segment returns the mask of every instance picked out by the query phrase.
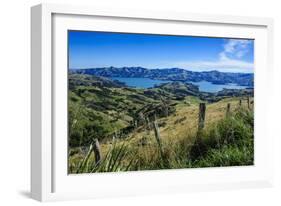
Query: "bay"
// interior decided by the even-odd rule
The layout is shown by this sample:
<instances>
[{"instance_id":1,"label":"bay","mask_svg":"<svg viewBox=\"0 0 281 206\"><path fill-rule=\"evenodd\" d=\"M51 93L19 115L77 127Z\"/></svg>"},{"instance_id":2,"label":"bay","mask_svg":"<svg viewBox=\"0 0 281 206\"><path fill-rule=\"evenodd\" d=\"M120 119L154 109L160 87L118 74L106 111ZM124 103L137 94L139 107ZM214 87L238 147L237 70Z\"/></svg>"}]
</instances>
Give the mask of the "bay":
<instances>
[{"instance_id":1,"label":"bay","mask_svg":"<svg viewBox=\"0 0 281 206\"><path fill-rule=\"evenodd\" d=\"M214 84L210 82L206 81L202 81L198 82L188 82L198 86L199 87L199 91L205 92L209 92L214 93L220 91L224 89L244 89L248 87L244 86L240 86L235 84Z\"/></svg>"},{"instance_id":2,"label":"bay","mask_svg":"<svg viewBox=\"0 0 281 206\"><path fill-rule=\"evenodd\" d=\"M129 78L121 77L111 77L111 79L120 81L120 82L124 83L128 86L131 87L147 89L147 88L151 88L162 83L165 83L170 82L172 81L160 80L153 79L147 78L143 78L127 77ZM189 82L199 87L199 91L204 92L209 92L214 93L223 90L224 88L227 89L244 89L248 87L244 86L240 86L235 84L214 84L210 82L206 81L202 81L198 82Z\"/></svg>"}]
</instances>

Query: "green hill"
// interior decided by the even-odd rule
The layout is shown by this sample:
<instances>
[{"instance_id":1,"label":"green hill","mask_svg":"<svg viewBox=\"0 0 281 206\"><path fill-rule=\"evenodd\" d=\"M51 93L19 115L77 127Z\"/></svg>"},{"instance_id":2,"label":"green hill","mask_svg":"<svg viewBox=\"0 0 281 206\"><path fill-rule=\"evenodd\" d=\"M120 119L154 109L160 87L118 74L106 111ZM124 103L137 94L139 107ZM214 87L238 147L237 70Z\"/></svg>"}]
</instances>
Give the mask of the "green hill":
<instances>
[{"instance_id":1,"label":"green hill","mask_svg":"<svg viewBox=\"0 0 281 206\"><path fill-rule=\"evenodd\" d=\"M204 93L200 92L196 86L180 82L165 83L154 88L146 89L129 88L117 81L113 81L105 78L81 74L70 74L69 79L69 144L70 148L69 159L69 173L82 172L103 172L168 168L179 168L213 166L248 165L253 163L253 107L252 90L224 90L216 94ZM198 140L198 110L200 102L206 102L205 127ZM99 140L103 159L102 164L96 165L94 154L88 149L94 138ZM160 146L155 135L154 121L158 126L158 132L162 142ZM230 104L230 115L226 116L227 104Z\"/></svg>"}]
</instances>

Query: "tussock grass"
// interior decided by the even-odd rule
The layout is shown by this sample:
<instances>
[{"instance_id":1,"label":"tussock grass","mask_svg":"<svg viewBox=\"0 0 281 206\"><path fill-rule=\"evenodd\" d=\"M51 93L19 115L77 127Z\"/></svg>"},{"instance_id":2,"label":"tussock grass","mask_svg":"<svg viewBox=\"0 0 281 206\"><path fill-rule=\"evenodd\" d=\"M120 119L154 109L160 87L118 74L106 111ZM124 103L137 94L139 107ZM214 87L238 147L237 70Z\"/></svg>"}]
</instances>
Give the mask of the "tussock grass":
<instances>
[{"instance_id":1,"label":"tussock grass","mask_svg":"<svg viewBox=\"0 0 281 206\"><path fill-rule=\"evenodd\" d=\"M208 131L204 134L200 146L203 153L197 154L190 159L194 160L192 164L195 167L210 167L227 166L231 166L252 165L254 162L254 129L253 112L245 109L237 109L232 116L226 118L221 120ZM194 144L190 151L197 145Z\"/></svg>"},{"instance_id":2,"label":"tussock grass","mask_svg":"<svg viewBox=\"0 0 281 206\"><path fill-rule=\"evenodd\" d=\"M157 144L156 140L152 136L147 136L144 144L138 144L131 139L131 142L128 140L121 142L115 141L110 147L99 165L96 165L94 158L90 158L89 152L83 159L70 159L71 168L70 173L110 172L123 171L149 170L164 169L196 168L203 167L215 167L232 166L253 165L254 161L254 118L253 111L240 107L235 107L227 117L225 116L211 124L199 134L195 133L189 133L180 138L165 138L161 140L161 145Z\"/></svg>"}]
</instances>

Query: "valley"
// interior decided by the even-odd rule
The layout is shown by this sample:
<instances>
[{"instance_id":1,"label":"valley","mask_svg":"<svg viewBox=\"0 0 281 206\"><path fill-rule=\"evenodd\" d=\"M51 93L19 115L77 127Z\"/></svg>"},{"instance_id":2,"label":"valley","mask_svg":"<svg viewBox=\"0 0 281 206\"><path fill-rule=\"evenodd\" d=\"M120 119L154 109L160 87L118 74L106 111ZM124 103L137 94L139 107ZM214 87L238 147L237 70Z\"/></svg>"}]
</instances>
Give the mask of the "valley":
<instances>
[{"instance_id":1,"label":"valley","mask_svg":"<svg viewBox=\"0 0 281 206\"><path fill-rule=\"evenodd\" d=\"M68 104L69 116L69 173L100 172L178 168L214 166L251 165L253 161L253 89L249 87L245 89L224 89L215 93L201 92L195 84L187 83L185 78L174 77L171 70L167 78L171 81L148 88L140 88L128 87L123 83L109 78L107 73L102 73L103 77L95 75L101 70L78 71L69 72L69 100ZM204 104L206 108L204 115L204 128L200 134L200 140L198 144L198 120L200 104ZM224 153L230 153L235 156L227 162L214 159L206 163L204 158L217 158ZM139 68L146 78L164 79L161 75L156 77L145 70ZM202 149L204 154L194 152L194 145ZM95 147L99 148L101 158L98 162ZM248 86L252 80L244 80ZM226 79L229 83L233 83L231 79ZM233 142L232 138L237 138L237 142ZM241 147L247 152L240 152ZM212 82L220 82L218 78ZM207 77L197 77L201 80ZM233 133L227 133L229 128Z\"/></svg>"}]
</instances>

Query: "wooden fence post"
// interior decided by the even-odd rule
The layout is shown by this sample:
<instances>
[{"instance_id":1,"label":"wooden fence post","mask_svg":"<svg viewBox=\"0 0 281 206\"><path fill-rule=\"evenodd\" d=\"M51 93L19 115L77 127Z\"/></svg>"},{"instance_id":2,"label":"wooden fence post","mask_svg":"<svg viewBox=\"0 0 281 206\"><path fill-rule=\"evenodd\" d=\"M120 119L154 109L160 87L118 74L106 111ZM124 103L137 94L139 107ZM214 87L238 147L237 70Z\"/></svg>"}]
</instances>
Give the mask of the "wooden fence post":
<instances>
[{"instance_id":1,"label":"wooden fence post","mask_svg":"<svg viewBox=\"0 0 281 206\"><path fill-rule=\"evenodd\" d=\"M157 116L155 112L154 114L154 121L158 120L157 119Z\"/></svg>"},{"instance_id":2,"label":"wooden fence post","mask_svg":"<svg viewBox=\"0 0 281 206\"><path fill-rule=\"evenodd\" d=\"M251 98L247 97L247 101L248 109L250 109L250 99Z\"/></svg>"},{"instance_id":3,"label":"wooden fence post","mask_svg":"<svg viewBox=\"0 0 281 206\"><path fill-rule=\"evenodd\" d=\"M193 160L193 156L197 157L202 155L205 147L203 142L202 139L203 130L205 122L206 104L204 103L200 103L199 106L198 123L198 129L195 141L194 143L195 147L192 147L191 153L191 157Z\"/></svg>"},{"instance_id":4,"label":"wooden fence post","mask_svg":"<svg viewBox=\"0 0 281 206\"><path fill-rule=\"evenodd\" d=\"M150 121L148 117L146 117L146 121L147 127L145 127L149 130L151 130L150 125Z\"/></svg>"},{"instance_id":5,"label":"wooden fence post","mask_svg":"<svg viewBox=\"0 0 281 206\"><path fill-rule=\"evenodd\" d=\"M161 138L158 126L157 121L154 121L153 124L154 131L156 140L158 144L160 152L161 157L162 159L164 158L162 148Z\"/></svg>"},{"instance_id":6,"label":"wooden fence post","mask_svg":"<svg viewBox=\"0 0 281 206\"><path fill-rule=\"evenodd\" d=\"M242 105L242 101L243 100L239 99L239 104L240 108Z\"/></svg>"},{"instance_id":7,"label":"wooden fence post","mask_svg":"<svg viewBox=\"0 0 281 206\"><path fill-rule=\"evenodd\" d=\"M230 113L230 105L231 107L230 103L227 104L226 117L228 117Z\"/></svg>"},{"instance_id":8,"label":"wooden fence post","mask_svg":"<svg viewBox=\"0 0 281 206\"><path fill-rule=\"evenodd\" d=\"M156 140L159 146L161 146L161 139L159 130L158 125L156 121L154 121L153 124L154 131Z\"/></svg>"},{"instance_id":9,"label":"wooden fence post","mask_svg":"<svg viewBox=\"0 0 281 206\"><path fill-rule=\"evenodd\" d=\"M102 158L100 145L98 139L94 139L93 148L95 157L95 161L97 165L98 164L100 163Z\"/></svg>"},{"instance_id":10,"label":"wooden fence post","mask_svg":"<svg viewBox=\"0 0 281 206\"><path fill-rule=\"evenodd\" d=\"M199 105L199 109L198 124L198 132L202 130L204 128L205 120L206 104L204 103L200 103Z\"/></svg>"}]
</instances>

